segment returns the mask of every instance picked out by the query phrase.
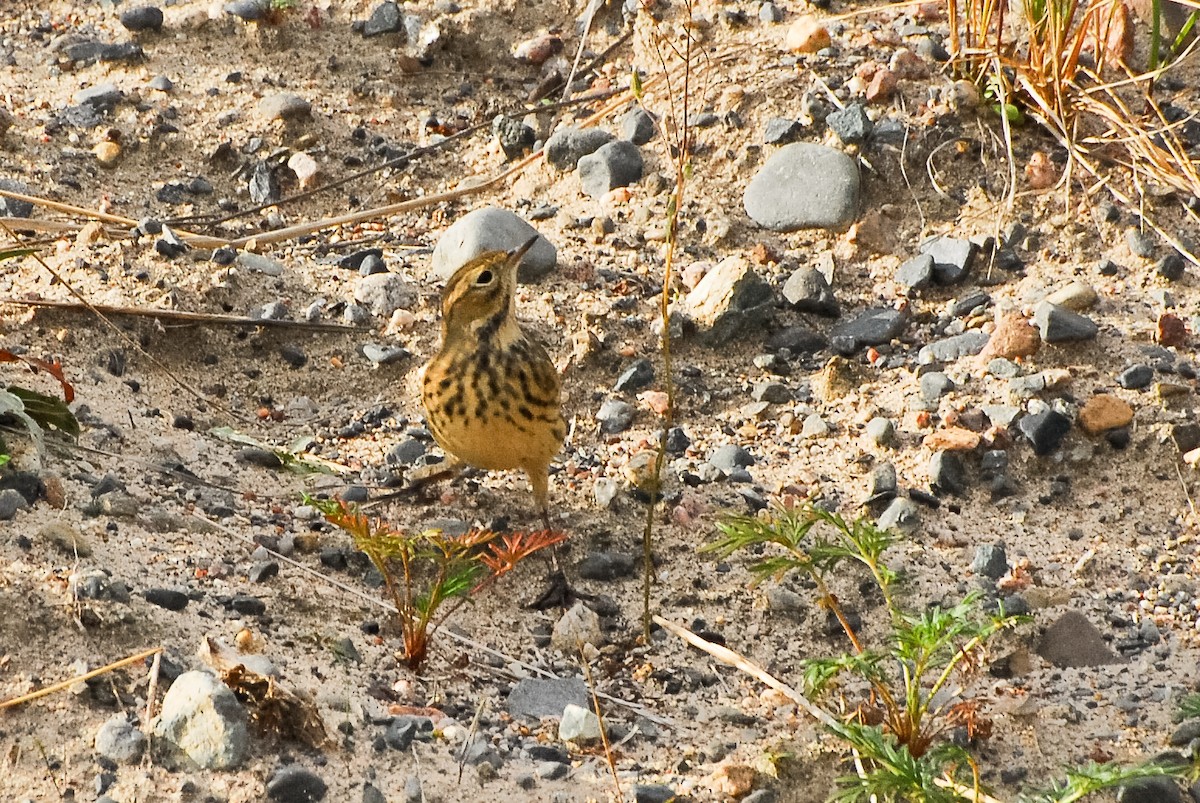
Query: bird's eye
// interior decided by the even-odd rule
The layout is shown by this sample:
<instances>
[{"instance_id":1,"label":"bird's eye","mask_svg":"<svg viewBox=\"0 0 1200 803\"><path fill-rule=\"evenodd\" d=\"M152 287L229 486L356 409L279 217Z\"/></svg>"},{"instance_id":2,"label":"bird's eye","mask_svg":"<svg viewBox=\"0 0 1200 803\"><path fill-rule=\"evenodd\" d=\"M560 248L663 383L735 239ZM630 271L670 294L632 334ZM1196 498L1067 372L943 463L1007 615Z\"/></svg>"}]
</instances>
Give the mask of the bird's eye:
<instances>
[{"instance_id":1,"label":"bird's eye","mask_svg":"<svg viewBox=\"0 0 1200 803\"><path fill-rule=\"evenodd\" d=\"M492 270L483 270L477 277L475 283L478 286L485 286L489 284L493 281L494 276Z\"/></svg>"}]
</instances>

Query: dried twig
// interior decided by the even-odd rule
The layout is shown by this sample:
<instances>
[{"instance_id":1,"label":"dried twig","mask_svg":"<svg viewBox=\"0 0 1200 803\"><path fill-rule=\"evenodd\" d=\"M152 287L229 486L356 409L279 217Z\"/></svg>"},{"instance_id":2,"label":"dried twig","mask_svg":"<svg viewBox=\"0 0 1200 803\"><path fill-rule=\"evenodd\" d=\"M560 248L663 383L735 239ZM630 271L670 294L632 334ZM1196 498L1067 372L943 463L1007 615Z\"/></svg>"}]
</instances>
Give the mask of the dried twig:
<instances>
[{"instance_id":1,"label":"dried twig","mask_svg":"<svg viewBox=\"0 0 1200 803\"><path fill-rule=\"evenodd\" d=\"M247 326L269 328L292 328L315 332L336 332L349 333L367 331L369 327L330 323L269 319L192 311L96 304L63 300L5 298L0 300L0 304L90 312L114 316L145 317L191 325L206 324L222 326Z\"/></svg>"},{"instance_id":2,"label":"dried twig","mask_svg":"<svg viewBox=\"0 0 1200 803\"><path fill-rule=\"evenodd\" d=\"M0 701L0 710L14 707L68 688L77 683L84 682L117 669L136 663L161 652L163 647L155 647L106 665L78 676L8 700Z\"/></svg>"}]
</instances>

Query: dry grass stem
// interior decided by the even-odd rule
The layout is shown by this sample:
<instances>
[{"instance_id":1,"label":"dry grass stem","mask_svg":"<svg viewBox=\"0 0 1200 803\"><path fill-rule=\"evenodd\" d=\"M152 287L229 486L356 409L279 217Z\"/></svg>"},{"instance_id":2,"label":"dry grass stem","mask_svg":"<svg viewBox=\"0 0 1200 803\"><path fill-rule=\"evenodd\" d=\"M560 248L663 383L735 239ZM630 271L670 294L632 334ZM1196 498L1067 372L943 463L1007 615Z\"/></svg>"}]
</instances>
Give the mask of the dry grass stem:
<instances>
[{"instance_id":1,"label":"dry grass stem","mask_svg":"<svg viewBox=\"0 0 1200 803\"><path fill-rule=\"evenodd\" d=\"M6 700L0 702L0 710L12 708L68 688L77 683L87 681L107 673L144 660L148 657L161 653L163 647L155 647L98 668L83 674L38 690Z\"/></svg>"}]
</instances>

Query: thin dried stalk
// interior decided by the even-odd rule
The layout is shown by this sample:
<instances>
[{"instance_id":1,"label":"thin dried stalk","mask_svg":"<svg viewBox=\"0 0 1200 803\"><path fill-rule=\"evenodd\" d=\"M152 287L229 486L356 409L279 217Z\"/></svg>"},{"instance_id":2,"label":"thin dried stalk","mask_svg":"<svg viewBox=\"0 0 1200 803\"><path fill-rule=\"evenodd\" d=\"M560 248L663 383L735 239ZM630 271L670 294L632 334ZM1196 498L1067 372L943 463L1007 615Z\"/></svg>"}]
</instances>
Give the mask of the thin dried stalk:
<instances>
[{"instance_id":1,"label":"thin dried stalk","mask_svg":"<svg viewBox=\"0 0 1200 803\"><path fill-rule=\"evenodd\" d=\"M84 682L107 673L144 660L148 657L159 654L163 648L155 647L125 658L72 678L17 697L11 698L0 702L0 710L15 707L68 688L79 682Z\"/></svg>"}]
</instances>

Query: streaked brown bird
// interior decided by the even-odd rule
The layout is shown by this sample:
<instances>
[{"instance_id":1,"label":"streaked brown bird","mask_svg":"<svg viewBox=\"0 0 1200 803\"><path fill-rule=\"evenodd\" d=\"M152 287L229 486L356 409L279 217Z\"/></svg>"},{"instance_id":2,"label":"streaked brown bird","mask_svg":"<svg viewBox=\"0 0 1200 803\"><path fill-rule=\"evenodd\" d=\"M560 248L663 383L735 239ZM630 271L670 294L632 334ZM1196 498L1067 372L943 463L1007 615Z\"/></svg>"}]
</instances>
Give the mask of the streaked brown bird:
<instances>
[{"instance_id":1,"label":"streaked brown bird","mask_svg":"<svg viewBox=\"0 0 1200 803\"><path fill-rule=\"evenodd\" d=\"M449 280L442 294L442 341L438 352L426 366L422 380L422 398L430 431L439 445L456 461L487 470L522 469L526 473L545 526L550 529L548 510L548 468L563 444L567 427L561 409L559 374L543 346L523 329L514 312L518 265L537 237L510 251L492 251L481 254L460 267Z\"/></svg>"}]
</instances>

